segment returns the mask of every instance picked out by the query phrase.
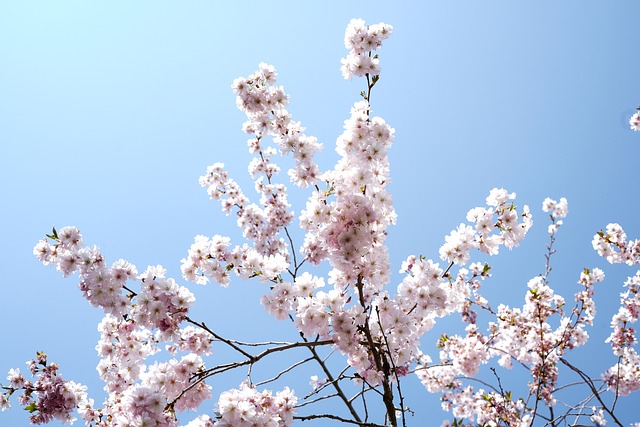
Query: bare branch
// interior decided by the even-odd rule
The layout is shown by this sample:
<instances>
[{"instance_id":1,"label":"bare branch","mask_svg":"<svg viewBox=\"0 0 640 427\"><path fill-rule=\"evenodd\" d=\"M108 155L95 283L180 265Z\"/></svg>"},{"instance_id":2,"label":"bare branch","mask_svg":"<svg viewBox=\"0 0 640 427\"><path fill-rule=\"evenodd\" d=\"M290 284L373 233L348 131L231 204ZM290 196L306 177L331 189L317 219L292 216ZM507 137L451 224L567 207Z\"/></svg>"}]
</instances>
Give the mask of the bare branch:
<instances>
[{"instance_id":1,"label":"bare branch","mask_svg":"<svg viewBox=\"0 0 640 427\"><path fill-rule=\"evenodd\" d=\"M231 341L222 337L217 334L212 330L206 326L205 322L197 322L193 320L188 316L184 319L188 322L203 329L210 334L219 341L223 342L228 345L241 354L249 359L253 357L253 356L242 349L235 344Z\"/></svg>"},{"instance_id":2,"label":"bare branch","mask_svg":"<svg viewBox=\"0 0 640 427\"><path fill-rule=\"evenodd\" d=\"M333 376L327 366L325 362L319 355L316 350L314 346L309 346L309 351L312 353L313 357L321 367L327 378L331 384L332 384L338 395L343 402L344 403L356 422L361 422L361 419L357 412L353 406L344 393L337 381ZM301 332L299 336L301 336L305 342L308 342L307 338Z\"/></svg>"},{"instance_id":3,"label":"bare branch","mask_svg":"<svg viewBox=\"0 0 640 427\"><path fill-rule=\"evenodd\" d=\"M305 406L310 405L319 401L328 399L334 397L339 397L337 393L332 393L334 394L325 395L309 401L307 401L299 405L296 405L296 408L300 408Z\"/></svg>"},{"instance_id":4,"label":"bare branch","mask_svg":"<svg viewBox=\"0 0 640 427\"><path fill-rule=\"evenodd\" d=\"M604 410L610 415L613 420L618 426L623 427L623 425L617 418L611 409L609 409L602 399L600 395L600 391L596 388L594 383L592 379L586 374L581 370L570 363L564 358L560 358L559 360L568 367L575 372L584 380L586 384L590 389Z\"/></svg>"},{"instance_id":5,"label":"bare branch","mask_svg":"<svg viewBox=\"0 0 640 427\"><path fill-rule=\"evenodd\" d=\"M280 378L281 376L295 368L303 364L312 360L313 360L313 356L309 358L305 359L295 363L277 374L277 375L271 378L254 384L256 386L260 386L274 381Z\"/></svg>"},{"instance_id":6,"label":"bare branch","mask_svg":"<svg viewBox=\"0 0 640 427\"><path fill-rule=\"evenodd\" d=\"M315 415L301 416L294 416L293 418L296 420L305 421L317 419L329 419L336 420L341 422L348 423L356 425L363 427L385 427L385 426L378 424L366 422L350 420L336 415L330 414L313 414Z\"/></svg>"},{"instance_id":7,"label":"bare branch","mask_svg":"<svg viewBox=\"0 0 640 427\"><path fill-rule=\"evenodd\" d=\"M287 350L294 348L305 347L313 349L313 347L333 344L333 341L329 340L323 340L325 341L303 342L288 343L284 345L267 349L255 356L249 355L248 356L247 360L221 365L205 370L194 375L192 379L195 380L191 385L186 388L174 399L166 407L171 407L186 393L208 378L224 372L244 366L251 366L263 358L271 354ZM247 353L242 350L243 353Z\"/></svg>"}]
</instances>

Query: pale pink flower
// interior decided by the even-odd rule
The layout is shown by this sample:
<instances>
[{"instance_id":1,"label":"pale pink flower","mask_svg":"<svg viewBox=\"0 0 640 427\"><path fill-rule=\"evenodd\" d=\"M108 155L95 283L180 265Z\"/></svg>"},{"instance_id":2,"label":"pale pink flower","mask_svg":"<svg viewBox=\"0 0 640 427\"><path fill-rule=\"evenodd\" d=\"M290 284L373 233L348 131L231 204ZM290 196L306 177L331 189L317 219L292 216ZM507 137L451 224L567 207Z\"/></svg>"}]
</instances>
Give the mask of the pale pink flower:
<instances>
[{"instance_id":1,"label":"pale pink flower","mask_svg":"<svg viewBox=\"0 0 640 427\"><path fill-rule=\"evenodd\" d=\"M629 121L630 127L630 129L636 131L640 131L640 111L639 111L634 114L631 117Z\"/></svg>"}]
</instances>

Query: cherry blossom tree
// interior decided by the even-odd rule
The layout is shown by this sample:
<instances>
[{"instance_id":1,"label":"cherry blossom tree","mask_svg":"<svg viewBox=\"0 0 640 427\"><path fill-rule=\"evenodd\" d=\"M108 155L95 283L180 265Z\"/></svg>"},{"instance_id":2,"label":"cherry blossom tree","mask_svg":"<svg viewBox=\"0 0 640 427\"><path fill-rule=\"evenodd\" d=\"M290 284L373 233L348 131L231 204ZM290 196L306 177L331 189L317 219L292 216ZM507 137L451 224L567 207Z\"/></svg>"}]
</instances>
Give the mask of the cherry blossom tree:
<instances>
[{"instance_id":1,"label":"cherry blossom tree","mask_svg":"<svg viewBox=\"0 0 640 427\"><path fill-rule=\"evenodd\" d=\"M354 19L347 26L341 72L346 79L361 78L364 88L335 144L339 159L332 169L323 169L313 157L322 146L287 110L289 99L272 65L260 64L257 71L232 83L238 107L248 117L242 128L249 135L250 171L260 201L253 203L220 163L213 163L199 180L211 199L219 201L225 213L235 216L245 241L235 245L225 235L197 236L181 263L182 279L195 285L231 286L232 278L260 281L267 290L260 302L266 311L298 334L297 341L250 343L225 337L191 314L195 286L182 286L159 265L140 270L125 259L110 262L97 246L85 244L84 236L73 225L55 229L36 245L33 253L43 264L53 266L66 277L76 275L83 298L105 314L99 326L98 369L107 397L101 404L90 398L86 386L62 378L61 368L40 351L28 364L30 376L12 368L1 386L0 408L23 407L34 425L57 420L72 422L76 413L87 425L108 427L143 426L286 426L307 421L365 426L409 426L414 409L407 407L402 383L411 374L424 385L425 400L435 393L446 412L433 423L445 426L504 426L627 425L635 420L620 420L615 412L617 400L640 390L640 361L634 324L640 316L640 270L627 279L619 310L611 320L612 366L597 379L570 361L570 350L587 344L596 313L593 297L605 273L597 267L577 272L575 294L569 300L553 291L549 282L557 234L569 212L567 199L545 199L541 205L548 218L545 271L528 282L522 306L495 305L482 295L483 282L491 276L491 264L477 260L518 246L534 224L529 206L516 206L516 194L500 188L490 190L485 205L470 209L465 221L445 236L437 258L409 254L400 267L401 281L395 281L386 243L387 229L397 221L389 189L389 153L395 129L374 114L374 90L381 77L379 49L392 32L392 26ZM593 248L610 263L640 264L640 240L629 239L619 224L610 224L594 236ZM273 359L294 349L306 351L307 358L282 368L274 378L256 383L251 370L265 359ZM294 390L286 386L274 391L264 387L306 364L314 364L321 376L312 375L309 390ZM310 194L296 219L275 158L278 154L293 158L287 174L291 184ZM437 357L421 342L441 318L458 315L464 325L464 334L437 335ZM231 371L246 372L244 380L212 401L211 384L219 374ZM527 371L529 380L524 393L502 387L508 368ZM234 356L233 362L216 361L214 346L226 347ZM305 241L296 242L290 229L299 223ZM640 130L640 111L629 120L632 130ZM560 401L558 396L571 386L573 401ZM336 370L327 357L342 358L344 369ZM190 409L202 415L184 423L184 413ZM328 264L329 274L313 274ZM326 401L340 410L324 411Z\"/></svg>"}]
</instances>

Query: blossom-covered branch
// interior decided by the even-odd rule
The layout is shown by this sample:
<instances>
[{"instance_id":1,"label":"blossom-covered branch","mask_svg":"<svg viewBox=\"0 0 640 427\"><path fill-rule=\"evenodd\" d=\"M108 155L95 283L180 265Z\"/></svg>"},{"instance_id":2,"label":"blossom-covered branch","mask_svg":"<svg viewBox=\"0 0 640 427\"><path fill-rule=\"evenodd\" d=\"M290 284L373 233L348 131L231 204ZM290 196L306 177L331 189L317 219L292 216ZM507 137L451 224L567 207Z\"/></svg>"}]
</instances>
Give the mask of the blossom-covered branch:
<instances>
[{"instance_id":1,"label":"blossom-covered branch","mask_svg":"<svg viewBox=\"0 0 640 427\"><path fill-rule=\"evenodd\" d=\"M530 208L516 203L516 194L500 187L491 189L483 205L469 210L464 221L447 234L435 256L407 255L399 268L400 279L394 276L386 240L390 228L398 220L389 187L391 180L389 154L396 132L383 118L374 115L373 93L381 82L380 49L393 30L387 23L369 25L357 18L348 24L343 42L348 50L340 65L344 79L361 78L366 87L351 107L335 145L339 160L331 168L321 169L314 156L323 147L287 110L290 100L273 66L262 62L255 72L232 82L237 107L247 115L242 129L248 134L249 168L258 200L253 202L220 162L210 165L199 181L211 199L219 201L225 214L234 214L244 241L234 244L226 235L196 236L181 263L182 279L199 286L214 282L225 288L237 280L255 280L265 290L259 302L267 313L295 332L296 340L247 343L225 337L190 313L196 293L168 275L163 266L148 266L141 274L136 266L122 258L109 265L98 246L86 246L77 227L56 228L33 248L36 258L67 276L78 274L80 292L91 306L101 309L98 371L107 396L100 406L90 399L84 386L64 380L43 352L29 363L33 383L13 368L0 389L0 410L9 409L14 394L36 425L55 419L71 423L74 410L91 427L178 427L186 410L202 411L184 427L287 427L293 423L320 420L364 427L407 426L414 411L407 406L406 378L413 373L427 392L439 395L444 409L455 417L442 426L561 426L575 416L574 426L586 417L599 426L610 420L623 426L615 411L618 398L640 390L640 362L634 325L640 316L640 271L626 281L609 340L616 363L596 380L569 360L570 351L587 343L596 312L593 295L605 272L596 267L581 270L572 304L554 290L550 276L557 234L568 212L568 200L546 198L541 207L550 220L543 273L527 281L522 306L493 305L481 293L493 270L488 258L518 247L534 225ZM640 264L640 240L629 240L619 224L610 224L593 238L593 248L610 263ZM260 387L284 383L289 374L311 367L310 390L297 396L288 383L275 392ZM423 343L440 318L459 315L465 333L446 332L435 338L436 350ZM298 350L307 356L283 364L264 380L254 382L254 371L265 362ZM287 197L289 183L310 194L297 219L304 237L291 232L297 218ZM240 370L237 386L221 393L211 406L213 380ZM529 379L525 387L510 384L497 368L523 369ZM559 391L585 389L575 402L558 405ZM291 156L293 164L283 182L276 155ZM222 362L213 347L225 347L233 358ZM567 370L580 378L576 383L561 382ZM629 124L639 131L640 117L635 113ZM439 359L434 364L429 352L436 351ZM321 405L332 402L332 413Z\"/></svg>"}]
</instances>

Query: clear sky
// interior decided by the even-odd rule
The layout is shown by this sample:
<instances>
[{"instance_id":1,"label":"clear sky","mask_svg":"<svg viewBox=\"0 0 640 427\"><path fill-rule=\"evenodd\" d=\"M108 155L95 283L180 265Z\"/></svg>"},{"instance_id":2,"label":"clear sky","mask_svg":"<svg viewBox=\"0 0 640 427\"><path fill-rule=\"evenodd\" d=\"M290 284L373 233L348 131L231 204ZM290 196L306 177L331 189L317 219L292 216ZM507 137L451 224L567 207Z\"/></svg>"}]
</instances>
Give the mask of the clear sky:
<instances>
[{"instance_id":1,"label":"clear sky","mask_svg":"<svg viewBox=\"0 0 640 427\"><path fill-rule=\"evenodd\" d=\"M591 248L592 235L610 222L620 222L631 238L640 236L638 177L640 134L629 130L628 119L640 103L639 5L638 1L461 1L351 2L75 1L0 1L0 221L5 242L0 251L2 318L0 333L0 378L42 349L60 363L62 376L88 385L97 402L102 400L102 386L95 371L98 311L91 309L78 292L75 278L66 279L36 262L32 247L54 226L77 225L88 243L100 246L110 261L125 257L140 269L162 263L181 284L179 265L196 234L224 234L241 243L234 219L225 217L197 183L208 165L221 160L249 195L251 190L242 113L237 110L230 84L234 78L253 72L261 61L274 64L291 99L290 112L326 146L321 156L325 170L336 158L333 145L364 83L344 81L339 71L344 29L352 17L394 25L394 33L380 52L382 74L372 98L373 111L396 128L396 141L391 151L392 190L399 220L388 236L394 271L409 253L436 259L445 235L464 220L467 210L482 203L493 186L517 192L519 204L530 204L536 224L521 247L492 260L494 276L485 286L489 301L521 306L527 281L543 271L547 221L539 206L545 197L568 198L570 213L559 233L551 284L570 301L578 286L576 282L583 267L604 267L607 278L597 291L598 315L589 346L571 357L595 377L615 361L604 341L625 278L636 273L632 267L607 265ZM251 340L287 337L289 325L269 319L259 304L260 284L235 281L229 289L195 287L198 317L230 336ZM412 379L406 383L416 415L409 425L439 425L446 414L439 412L439 401ZM640 419L635 415L640 396L620 400L619 414L626 424ZM18 409L0 414L0 425L27 426L27 414ZM238 385L244 373L214 381L214 394ZM424 338L423 350L436 358L435 333ZM504 374L511 382L521 379L515 371ZM296 387L304 394L308 375Z\"/></svg>"}]
</instances>

